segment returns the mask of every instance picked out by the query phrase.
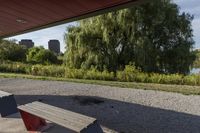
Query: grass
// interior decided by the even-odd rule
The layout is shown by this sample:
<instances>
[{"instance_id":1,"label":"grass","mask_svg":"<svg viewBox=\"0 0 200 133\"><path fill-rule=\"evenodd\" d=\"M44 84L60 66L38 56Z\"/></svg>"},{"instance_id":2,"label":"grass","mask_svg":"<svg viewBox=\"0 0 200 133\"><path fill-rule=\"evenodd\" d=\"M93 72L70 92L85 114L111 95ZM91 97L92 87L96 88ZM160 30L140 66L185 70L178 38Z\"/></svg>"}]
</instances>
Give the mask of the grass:
<instances>
[{"instance_id":1,"label":"grass","mask_svg":"<svg viewBox=\"0 0 200 133\"><path fill-rule=\"evenodd\" d=\"M126 82L110 81L92 80L77 79L59 78L55 77L37 76L23 74L7 73L0 73L0 78L18 78L31 79L40 80L57 81L73 82L77 83L92 84L101 85L117 87L126 88L140 89L147 90L153 90L160 91L171 92L180 93L186 95L200 95L200 86L196 86L180 85L168 85L162 84L144 83Z\"/></svg>"}]
</instances>

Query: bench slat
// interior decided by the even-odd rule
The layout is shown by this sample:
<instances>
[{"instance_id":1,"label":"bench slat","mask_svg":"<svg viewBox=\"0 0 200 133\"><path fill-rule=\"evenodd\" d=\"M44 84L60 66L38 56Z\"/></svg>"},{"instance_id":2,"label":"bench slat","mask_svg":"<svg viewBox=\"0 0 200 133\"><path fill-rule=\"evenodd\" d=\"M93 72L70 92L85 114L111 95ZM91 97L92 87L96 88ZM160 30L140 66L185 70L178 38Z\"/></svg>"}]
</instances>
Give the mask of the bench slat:
<instances>
[{"instance_id":1,"label":"bench slat","mask_svg":"<svg viewBox=\"0 0 200 133\"><path fill-rule=\"evenodd\" d=\"M43 110L43 112L47 112L53 115L55 115L59 117L67 119L69 121L74 122L78 124L84 125L88 125L94 122L95 120L96 119L90 120L84 119L77 115L80 115L78 114L74 115L73 113L73 115L67 112L61 111L57 111L54 109L47 108L45 109L42 107L37 105L34 107L32 107L40 110Z\"/></svg>"},{"instance_id":2,"label":"bench slat","mask_svg":"<svg viewBox=\"0 0 200 133\"><path fill-rule=\"evenodd\" d=\"M55 123L69 129L77 132L81 132L82 130L87 128L88 127L94 125L92 124L96 124L97 120L91 117L90 117L80 114L70 111L66 110L53 106L39 102L35 102L20 106L17 108L23 111L31 114L41 118Z\"/></svg>"},{"instance_id":3,"label":"bench slat","mask_svg":"<svg viewBox=\"0 0 200 133\"><path fill-rule=\"evenodd\" d=\"M79 125L77 125L66 120L67 119L56 117L58 116L54 116L50 114L50 115L47 113L42 112L39 110L37 110L33 108L31 108L27 106L21 105L23 106L18 107L19 109L29 113L31 114L47 120L53 122L54 122L64 127L72 130L78 132L79 132L85 127L83 127Z\"/></svg>"},{"instance_id":4,"label":"bench slat","mask_svg":"<svg viewBox=\"0 0 200 133\"><path fill-rule=\"evenodd\" d=\"M63 112L59 113L55 112L55 110L52 111L52 110L41 108L43 107L38 106L36 107L35 105L35 107L28 105L25 106L39 111L47 114L50 115L54 116L61 119L64 119L70 123L75 123L75 124L80 126L81 127L85 127L90 124L95 122L95 119L94 121L90 121L82 120L78 118L73 118L75 117L73 114L73 116L69 113L64 112L62 113ZM79 115L78 113L77 115Z\"/></svg>"},{"instance_id":5,"label":"bench slat","mask_svg":"<svg viewBox=\"0 0 200 133\"><path fill-rule=\"evenodd\" d=\"M38 102L34 102L30 105L34 107L35 106L41 109L46 110L53 111L54 113L61 114L65 116L65 115L69 116L68 115L73 117L74 118L78 119L82 122L87 122L91 123L95 121L97 119L95 119L91 117L90 117L80 114L70 111L66 110L53 106Z\"/></svg>"}]
</instances>

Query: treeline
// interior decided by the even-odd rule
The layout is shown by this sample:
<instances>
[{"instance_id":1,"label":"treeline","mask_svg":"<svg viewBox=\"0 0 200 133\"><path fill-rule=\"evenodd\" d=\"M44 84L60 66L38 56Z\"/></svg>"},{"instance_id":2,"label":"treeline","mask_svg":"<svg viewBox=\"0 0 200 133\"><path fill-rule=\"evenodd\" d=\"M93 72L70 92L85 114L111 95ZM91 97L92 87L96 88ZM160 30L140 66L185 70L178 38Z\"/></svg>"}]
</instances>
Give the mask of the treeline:
<instances>
[{"instance_id":1,"label":"treeline","mask_svg":"<svg viewBox=\"0 0 200 133\"><path fill-rule=\"evenodd\" d=\"M187 76L179 74L166 74L150 73L144 72L140 69L136 68L134 64L130 64L125 66L124 70L110 71L106 69L101 71L94 67L92 67L89 69L81 69L71 68L63 64L58 66L57 57L53 53L49 54L51 52L41 47L36 47L28 50L24 47L16 44L12 41L6 41L2 44L1 42L0 46L4 46L5 47L0 47L1 55L5 56L1 56L0 65L0 72L18 73L35 75L38 76L48 76L64 78L86 79L99 80L119 81L124 82L134 82L153 83L168 84L191 85L200 85L200 75L189 75ZM14 54L16 56L8 56Z\"/></svg>"},{"instance_id":2,"label":"treeline","mask_svg":"<svg viewBox=\"0 0 200 133\"><path fill-rule=\"evenodd\" d=\"M57 56L52 52L49 50L47 50L42 47L35 47L28 49L24 46L16 44L16 42L12 40L0 40L0 61L12 61L16 62L16 61L25 63L38 64L62 64L62 61L58 60Z\"/></svg>"}]
</instances>

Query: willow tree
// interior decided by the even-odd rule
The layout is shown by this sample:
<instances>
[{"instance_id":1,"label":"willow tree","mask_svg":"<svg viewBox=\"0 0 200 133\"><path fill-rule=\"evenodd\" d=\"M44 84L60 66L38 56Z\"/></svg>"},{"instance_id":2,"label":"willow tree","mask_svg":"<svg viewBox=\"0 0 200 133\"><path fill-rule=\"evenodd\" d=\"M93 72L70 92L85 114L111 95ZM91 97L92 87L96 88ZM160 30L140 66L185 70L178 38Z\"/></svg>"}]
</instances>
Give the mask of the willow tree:
<instances>
[{"instance_id":1,"label":"willow tree","mask_svg":"<svg viewBox=\"0 0 200 133\"><path fill-rule=\"evenodd\" d=\"M115 71L119 69L123 69L125 65L129 64L130 62L134 63L136 67L140 67L143 71L150 72L177 73L188 73L190 65L193 63L194 57L191 52L194 44L191 23L193 18L191 15L184 13L180 13L177 5L168 0L154 0L156 1L139 6L102 15L79 21L77 25L75 26L68 27L65 37L67 51L66 52L66 63L69 67L90 69L93 66L100 70L107 69L111 71Z\"/></svg>"}]
</instances>

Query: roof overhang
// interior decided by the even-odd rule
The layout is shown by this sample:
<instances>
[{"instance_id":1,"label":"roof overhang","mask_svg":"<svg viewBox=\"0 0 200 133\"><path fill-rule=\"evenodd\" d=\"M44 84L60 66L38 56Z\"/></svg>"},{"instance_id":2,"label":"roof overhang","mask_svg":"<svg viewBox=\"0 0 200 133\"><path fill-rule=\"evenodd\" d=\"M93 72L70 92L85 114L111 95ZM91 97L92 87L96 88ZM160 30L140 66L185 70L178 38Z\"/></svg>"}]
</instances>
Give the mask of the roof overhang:
<instances>
[{"instance_id":1,"label":"roof overhang","mask_svg":"<svg viewBox=\"0 0 200 133\"><path fill-rule=\"evenodd\" d=\"M102 14L107 12L124 8L130 7L134 5L142 3L150 0L0 0L0 38L3 38L12 36L33 31L54 26L69 22L78 20L97 15Z\"/></svg>"}]
</instances>

